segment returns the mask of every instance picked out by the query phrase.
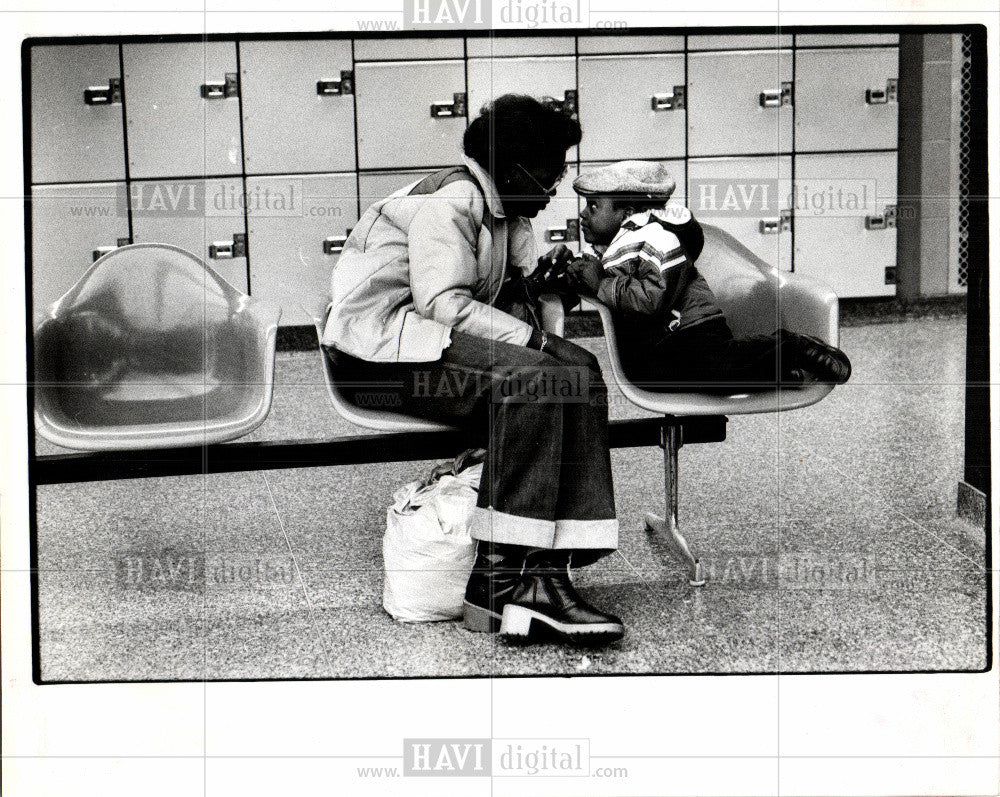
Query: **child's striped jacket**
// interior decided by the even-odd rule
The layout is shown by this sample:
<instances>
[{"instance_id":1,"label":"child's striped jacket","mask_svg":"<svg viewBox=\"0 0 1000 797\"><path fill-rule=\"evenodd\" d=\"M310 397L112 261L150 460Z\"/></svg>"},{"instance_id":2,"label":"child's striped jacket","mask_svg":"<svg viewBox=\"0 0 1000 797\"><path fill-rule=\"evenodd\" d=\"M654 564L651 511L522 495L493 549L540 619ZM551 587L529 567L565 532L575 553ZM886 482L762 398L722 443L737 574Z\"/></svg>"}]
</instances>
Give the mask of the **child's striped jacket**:
<instances>
[{"instance_id":1,"label":"child's striped jacket","mask_svg":"<svg viewBox=\"0 0 1000 797\"><path fill-rule=\"evenodd\" d=\"M600 261L605 272L596 292L598 300L626 316L633 313L662 318L664 332L677 330L722 315L710 288L693 264L704 246L704 236L700 226L686 207L671 203L661 210L649 210L631 215L624 222Z\"/></svg>"}]
</instances>

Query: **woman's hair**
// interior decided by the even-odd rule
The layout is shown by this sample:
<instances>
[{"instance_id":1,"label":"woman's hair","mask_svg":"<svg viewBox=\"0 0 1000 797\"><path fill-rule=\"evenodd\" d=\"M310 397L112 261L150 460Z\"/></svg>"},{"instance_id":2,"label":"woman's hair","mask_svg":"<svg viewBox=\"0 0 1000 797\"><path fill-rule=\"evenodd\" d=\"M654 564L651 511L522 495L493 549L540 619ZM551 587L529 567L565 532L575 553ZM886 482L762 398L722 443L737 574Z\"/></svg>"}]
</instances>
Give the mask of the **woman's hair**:
<instances>
[{"instance_id":1,"label":"woman's hair","mask_svg":"<svg viewBox=\"0 0 1000 797\"><path fill-rule=\"evenodd\" d=\"M490 104L483 107L479 115L464 132L463 151L491 174L511 169L516 162L527 167L562 164L567 150L581 141L581 129L579 123L565 113L546 106L534 98L524 95L508 94L497 98Z\"/></svg>"}]
</instances>

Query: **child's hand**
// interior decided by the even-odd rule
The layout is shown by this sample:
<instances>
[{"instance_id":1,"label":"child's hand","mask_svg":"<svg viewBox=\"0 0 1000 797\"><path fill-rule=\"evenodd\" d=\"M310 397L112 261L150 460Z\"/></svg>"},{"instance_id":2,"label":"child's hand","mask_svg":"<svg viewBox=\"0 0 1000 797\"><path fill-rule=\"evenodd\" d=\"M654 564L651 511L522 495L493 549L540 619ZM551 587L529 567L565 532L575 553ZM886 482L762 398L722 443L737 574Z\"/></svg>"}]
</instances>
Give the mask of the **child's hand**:
<instances>
[{"instance_id":1,"label":"child's hand","mask_svg":"<svg viewBox=\"0 0 1000 797\"><path fill-rule=\"evenodd\" d=\"M603 271L599 260L593 256L585 254L569 263L566 270L571 279L575 282L579 291L591 295L596 295Z\"/></svg>"}]
</instances>

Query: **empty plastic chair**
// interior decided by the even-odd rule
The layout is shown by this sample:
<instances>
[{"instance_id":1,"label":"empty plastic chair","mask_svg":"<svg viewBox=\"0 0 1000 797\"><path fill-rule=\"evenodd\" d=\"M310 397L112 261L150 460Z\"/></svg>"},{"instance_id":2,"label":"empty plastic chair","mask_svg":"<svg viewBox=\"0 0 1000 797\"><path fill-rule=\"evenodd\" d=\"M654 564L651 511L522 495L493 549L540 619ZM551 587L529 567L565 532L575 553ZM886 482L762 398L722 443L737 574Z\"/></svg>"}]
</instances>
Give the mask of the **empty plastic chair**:
<instances>
[{"instance_id":1,"label":"empty plastic chair","mask_svg":"<svg viewBox=\"0 0 1000 797\"><path fill-rule=\"evenodd\" d=\"M737 337L770 333L779 328L817 337L833 345L839 342L838 300L835 294L822 282L798 274L780 271L766 263L726 232L710 225L704 225L705 245L696 266L711 288L733 332ZM740 392L729 395L711 395L699 393L658 393L639 388L631 383L623 371L611 310L594 300L587 300L601 316L614 380L629 401L643 409L663 414L667 419L664 442L666 518L646 514L646 528L663 533L663 539L674 553L689 567L689 581L696 586L704 583L702 567L678 528L677 514L678 452L682 444L675 417L759 413L789 410L815 404L831 392L833 385L816 383L803 387Z\"/></svg>"},{"instance_id":2,"label":"empty plastic chair","mask_svg":"<svg viewBox=\"0 0 1000 797\"><path fill-rule=\"evenodd\" d=\"M35 421L38 434L61 447L83 450L135 449L216 443L246 435L265 420L271 404L279 307L251 298L231 286L198 257L180 248L163 244L137 244L121 247L100 258L52 308L35 330Z\"/></svg>"}]
</instances>

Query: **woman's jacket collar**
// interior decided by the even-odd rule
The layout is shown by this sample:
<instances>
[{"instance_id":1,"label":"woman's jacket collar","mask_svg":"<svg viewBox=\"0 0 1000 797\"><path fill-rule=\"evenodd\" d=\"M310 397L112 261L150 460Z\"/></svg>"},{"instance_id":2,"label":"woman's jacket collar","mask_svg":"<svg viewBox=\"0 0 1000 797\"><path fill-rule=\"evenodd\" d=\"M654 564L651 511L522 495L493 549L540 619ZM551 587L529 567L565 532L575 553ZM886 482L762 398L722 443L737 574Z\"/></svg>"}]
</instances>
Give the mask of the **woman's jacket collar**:
<instances>
[{"instance_id":1,"label":"woman's jacket collar","mask_svg":"<svg viewBox=\"0 0 1000 797\"><path fill-rule=\"evenodd\" d=\"M473 176L483 192L488 209L493 216L500 219L505 218L502 203L495 184L491 176L480 164L470 157L463 155L462 160Z\"/></svg>"}]
</instances>

